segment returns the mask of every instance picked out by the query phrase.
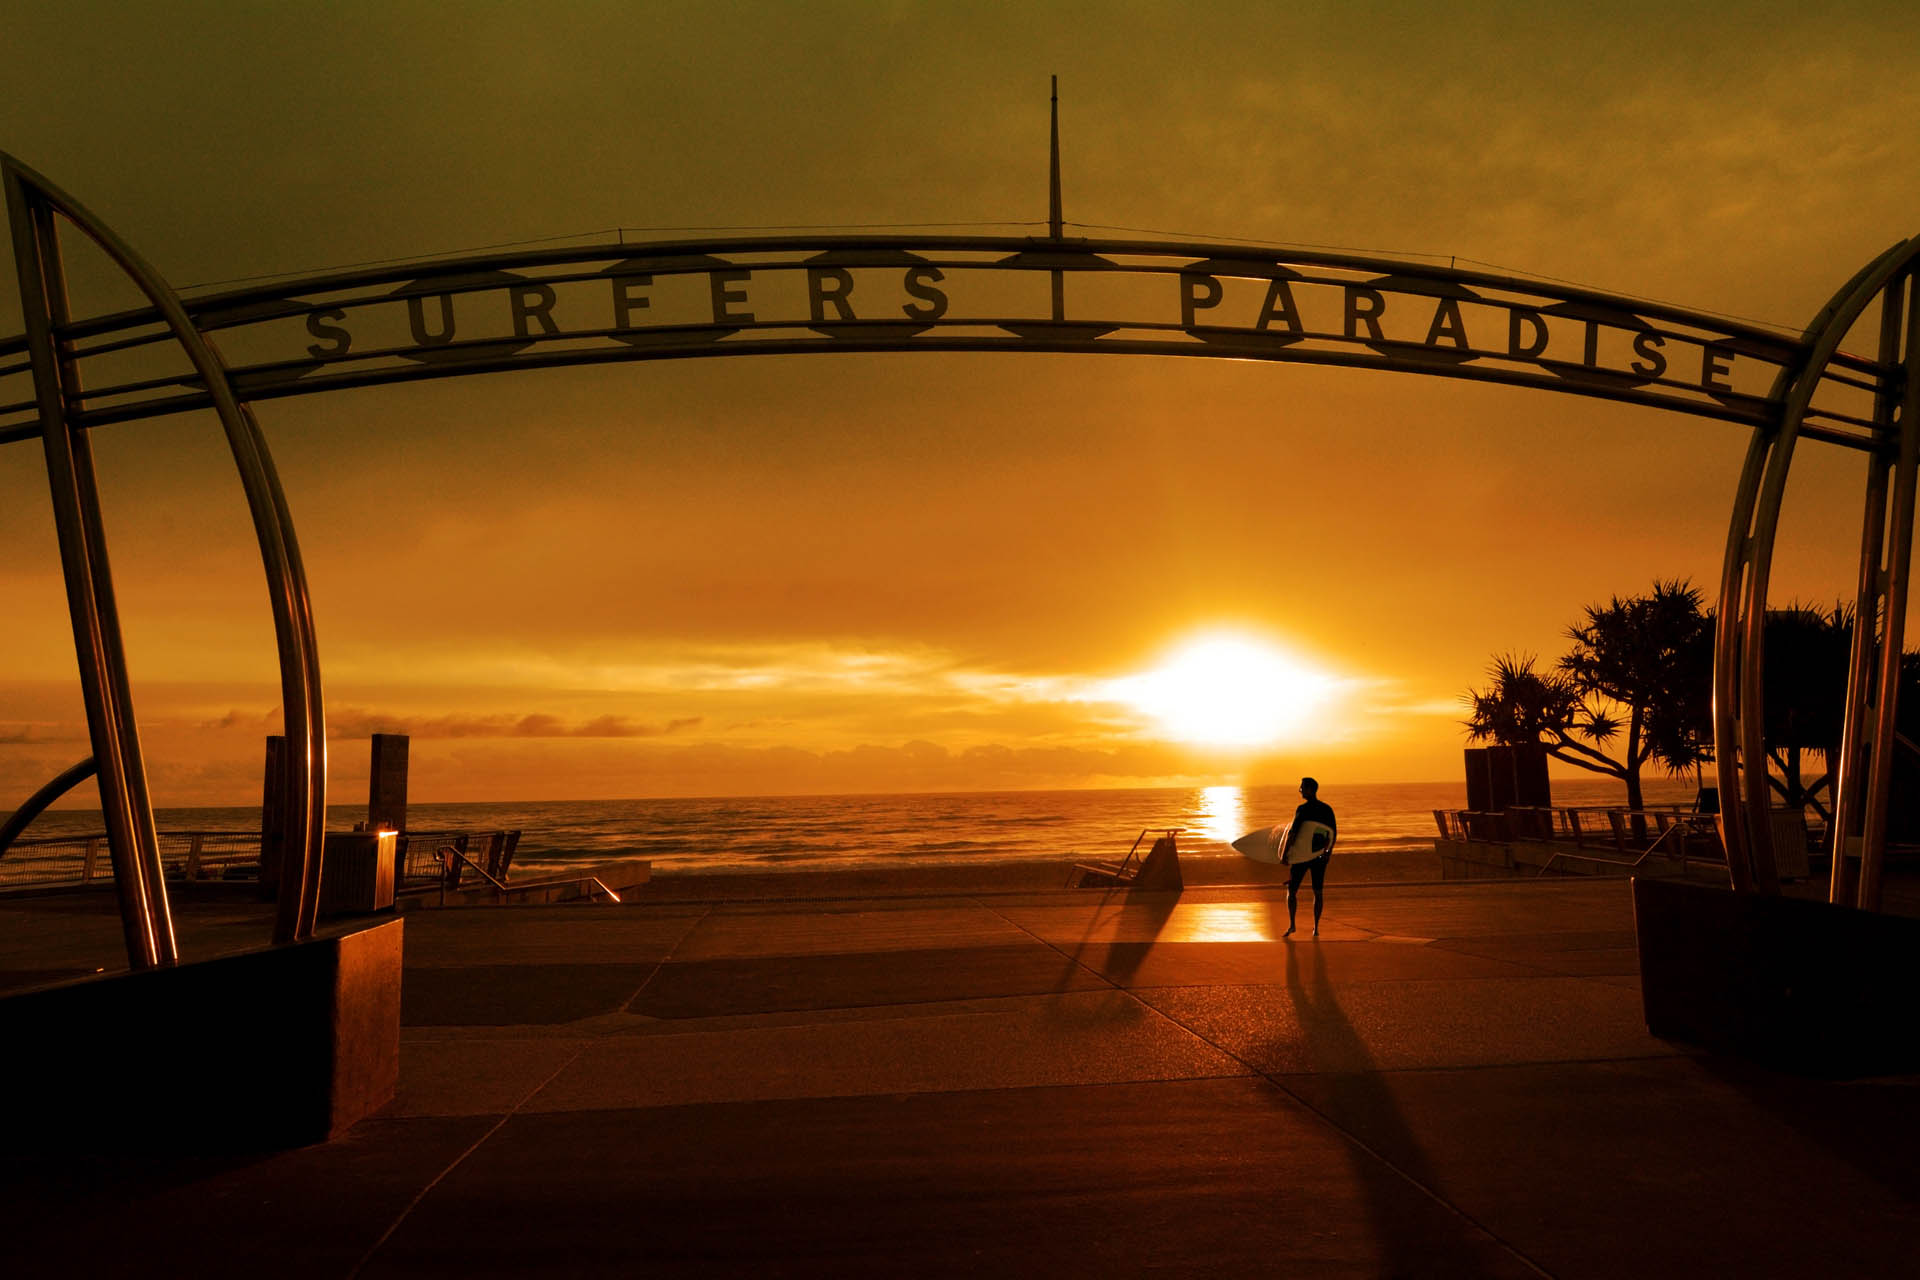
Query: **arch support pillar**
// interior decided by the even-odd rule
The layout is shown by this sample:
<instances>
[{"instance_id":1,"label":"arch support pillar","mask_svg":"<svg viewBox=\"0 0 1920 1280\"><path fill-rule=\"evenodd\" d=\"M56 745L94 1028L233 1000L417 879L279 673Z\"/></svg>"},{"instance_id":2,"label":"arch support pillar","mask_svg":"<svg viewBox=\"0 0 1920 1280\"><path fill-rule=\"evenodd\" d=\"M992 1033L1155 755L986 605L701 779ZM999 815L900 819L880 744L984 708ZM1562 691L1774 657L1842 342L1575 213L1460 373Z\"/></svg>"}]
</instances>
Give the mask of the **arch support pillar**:
<instances>
[{"instance_id":1,"label":"arch support pillar","mask_svg":"<svg viewBox=\"0 0 1920 1280\"><path fill-rule=\"evenodd\" d=\"M220 356L191 320L178 296L140 255L70 196L13 157L0 153L41 430L47 453L57 527L103 805L132 968L172 964L177 956L128 684L87 435L73 420L83 393L62 328L69 320L55 223L57 215L88 237L138 286L184 351L224 430L246 496L263 560L274 617L291 772L274 942L289 942L312 937L319 899L326 777L324 715L312 610L292 519L263 434L249 407L238 400Z\"/></svg>"},{"instance_id":2,"label":"arch support pillar","mask_svg":"<svg viewBox=\"0 0 1920 1280\"><path fill-rule=\"evenodd\" d=\"M54 212L15 166L4 170L5 195L57 537L94 760L98 762L99 792L130 968L141 969L174 964L178 954L131 695L89 439L71 418L82 391L77 369L57 330L70 319Z\"/></svg>"},{"instance_id":3,"label":"arch support pillar","mask_svg":"<svg viewBox=\"0 0 1920 1280\"><path fill-rule=\"evenodd\" d=\"M1857 273L1818 314L1803 335L1808 355L1797 367L1783 368L1767 399L1780 406L1778 418L1755 429L1737 488L1724 564L1715 634L1713 718L1716 778L1722 796L1720 824L1733 889L1776 894L1779 885L1771 838L1771 794L1764 728L1765 628L1771 559L1793 450L1817 387L1844 337L1877 298L1881 312L1878 370L1875 376L1874 444L1869 465L1846 714L1835 790L1833 899L1876 908L1889 802L1902 624L1906 603L1915 494L1916 369L1920 369L1920 340L1915 334L1920 291L1913 288L1920 238L1898 243ZM1846 835L1862 828L1862 869L1858 894L1846 890Z\"/></svg>"},{"instance_id":4,"label":"arch support pillar","mask_svg":"<svg viewBox=\"0 0 1920 1280\"><path fill-rule=\"evenodd\" d=\"M1876 447L1869 459L1860 567L1844 725L1835 789L1833 853L1829 887L1829 901L1878 910L1890 812L1904 625L1909 586L1917 466L1920 456L1920 280L1911 267L1888 285L1882 300L1880 361L1904 369L1903 387L1884 384L1875 399ZM1849 845L1856 829L1860 832L1858 879L1852 875Z\"/></svg>"}]
</instances>

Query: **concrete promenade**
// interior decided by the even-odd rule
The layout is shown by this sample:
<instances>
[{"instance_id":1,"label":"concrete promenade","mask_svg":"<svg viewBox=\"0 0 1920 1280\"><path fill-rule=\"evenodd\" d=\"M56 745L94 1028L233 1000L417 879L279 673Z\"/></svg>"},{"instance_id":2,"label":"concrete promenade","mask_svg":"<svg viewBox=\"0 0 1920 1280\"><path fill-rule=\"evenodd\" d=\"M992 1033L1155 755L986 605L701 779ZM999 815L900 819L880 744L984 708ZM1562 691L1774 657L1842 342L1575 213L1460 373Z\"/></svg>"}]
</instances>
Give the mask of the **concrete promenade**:
<instances>
[{"instance_id":1,"label":"concrete promenade","mask_svg":"<svg viewBox=\"0 0 1920 1280\"><path fill-rule=\"evenodd\" d=\"M1920 1079L1825 1083L1788 1078L1651 1039L1641 1020L1629 891L1623 881L1341 884L1337 858L1322 932L1284 939L1285 895L1268 886L1194 885L1179 897L952 884L834 898L831 880L792 878L809 897L750 898L772 886L659 880L627 905L448 909L407 914L402 1086L391 1108L332 1144L246 1161L0 1160L0 1274L11 1276L967 1275L1472 1276L1908 1276L1920 1230ZM0 904L0 982L77 966L118 935L109 902ZM266 936L258 907L183 905L182 934L190 956ZM220 1107L219 1080L159 1105Z\"/></svg>"}]
</instances>

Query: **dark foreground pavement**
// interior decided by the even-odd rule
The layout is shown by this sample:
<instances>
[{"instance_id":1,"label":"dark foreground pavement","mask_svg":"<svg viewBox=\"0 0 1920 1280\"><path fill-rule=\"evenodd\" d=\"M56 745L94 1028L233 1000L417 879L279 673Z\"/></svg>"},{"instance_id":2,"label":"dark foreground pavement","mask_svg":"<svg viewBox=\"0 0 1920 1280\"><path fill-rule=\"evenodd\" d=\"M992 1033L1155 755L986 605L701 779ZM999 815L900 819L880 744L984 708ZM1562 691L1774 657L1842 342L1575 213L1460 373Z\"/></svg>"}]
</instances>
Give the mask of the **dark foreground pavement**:
<instances>
[{"instance_id":1,"label":"dark foreground pavement","mask_svg":"<svg viewBox=\"0 0 1920 1280\"><path fill-rule=\"evenodd\" d=\"M1072 892L438 911L408 915L401 1096L339 1142L266 1158L229 1162L5 1161L0 1214L0 1274L12 1276L963 1275L1696 1276L1910 1276L1920 1229L1920 1080L1813 1083L1682 1050L1648 1037L1641 1019L1630 904L1624 882L1334 886L1320 938L1282 939L1284 899L1266 888L1192 888L1181 899ZM74 936L45 904L0 909L9 936ZM182 926L217 943L251 924L230 909ZM221 1106L219 1080L197 1097L156 1100L183 1108Z\"/></svg>"}]
</instances>

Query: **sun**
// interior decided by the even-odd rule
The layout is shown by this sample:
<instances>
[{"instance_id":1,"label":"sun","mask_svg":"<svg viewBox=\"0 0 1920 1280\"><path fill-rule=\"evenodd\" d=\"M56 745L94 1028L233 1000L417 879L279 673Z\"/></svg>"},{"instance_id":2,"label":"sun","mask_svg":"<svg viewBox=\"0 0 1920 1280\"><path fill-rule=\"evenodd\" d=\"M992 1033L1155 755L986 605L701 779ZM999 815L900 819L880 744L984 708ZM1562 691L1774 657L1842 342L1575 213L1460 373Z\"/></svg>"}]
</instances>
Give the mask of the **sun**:
<instances>
[{"instance_id":1,"label":"sun","mask_svg":"<svg viewBox=\"0 0 1920 1280\"><path fill-rule=\"evenodd\" d=\"M1266 746L1300 736L1336 693L1339 681L1270 643L1238 634L1211 634L1186 641L1149 671L1112 682L1113 697L1154 718L1166 734L1180 741L1209 746Z\"/></svg>"}]
</instances>

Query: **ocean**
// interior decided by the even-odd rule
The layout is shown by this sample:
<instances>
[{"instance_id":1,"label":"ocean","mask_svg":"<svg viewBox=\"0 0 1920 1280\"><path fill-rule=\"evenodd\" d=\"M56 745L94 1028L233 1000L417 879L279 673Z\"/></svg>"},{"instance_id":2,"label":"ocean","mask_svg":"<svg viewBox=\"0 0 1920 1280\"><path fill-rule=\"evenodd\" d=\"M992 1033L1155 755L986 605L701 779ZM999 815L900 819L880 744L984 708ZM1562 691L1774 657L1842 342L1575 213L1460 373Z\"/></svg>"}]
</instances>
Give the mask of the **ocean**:
<instances>
[{"instance_id":1,"label":"ocean","mask_svg":"<svg viewBox=\"0 0 1920 1280\"><path fill-rule=\"evenodd\" d=\"M409 805L410 830L523 830L513 868L520 873L577 867L627 857L651 858L656 870L750 871L786 868L954 864L993 861L1122 857L1145 828L1180 827L1183 854L1228 853L1227 842L1250 830L1288 819L1299 798L1294 786L1180 788ZM1326 783L1320 795L1336 810L1343 855L1423 847L1437 835L1432 810L1464 807L1464 783ZM258 809L246 808L163 809L155 815L160 830L258 830ZM1553 781L1556 805L1624 805L1622 784L1599 778ZM26 834L29 838L99 832L98 811L63 810L45 813ZM1690 780L1647 779L1647 803L1691 803L1696 790ZM329 828L346 829L365 817L364 805L329 805Z\"/></svg>"}]
</instances>

